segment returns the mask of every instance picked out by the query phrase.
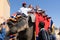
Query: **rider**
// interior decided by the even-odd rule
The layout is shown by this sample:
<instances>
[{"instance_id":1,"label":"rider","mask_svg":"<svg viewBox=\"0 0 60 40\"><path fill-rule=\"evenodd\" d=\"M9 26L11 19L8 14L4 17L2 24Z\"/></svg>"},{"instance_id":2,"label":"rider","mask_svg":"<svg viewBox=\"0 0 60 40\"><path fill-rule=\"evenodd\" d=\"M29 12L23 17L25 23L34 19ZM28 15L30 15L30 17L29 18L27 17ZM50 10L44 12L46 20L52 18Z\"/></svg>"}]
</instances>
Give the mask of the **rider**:
<instances>
[{"instance_id":1,"label":"rider","mask_svg":"<svg viewBox=\"0 0 60 40\"><path fill-rule=\"evenodd\" d=\"M28 12L30 9L26 7L26 3L24 3L26 2L22 3L22 7L17 11L21 13L22 13L23 16L26 17L28 16Z\"/></svg>"}]
</instances>

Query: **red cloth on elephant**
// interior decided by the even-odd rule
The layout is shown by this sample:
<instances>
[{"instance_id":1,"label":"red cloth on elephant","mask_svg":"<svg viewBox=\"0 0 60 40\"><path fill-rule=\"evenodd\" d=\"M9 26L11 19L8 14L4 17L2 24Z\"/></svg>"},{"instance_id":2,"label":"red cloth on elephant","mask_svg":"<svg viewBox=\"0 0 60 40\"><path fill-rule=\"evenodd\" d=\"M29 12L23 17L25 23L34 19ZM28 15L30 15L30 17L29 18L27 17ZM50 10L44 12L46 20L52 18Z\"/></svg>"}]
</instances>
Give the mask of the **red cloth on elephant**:
<instances>
[{"instance_id":1,"label":"red cloth on elephant","mask_svg":"<svg viewBox=\"0 0 60 40\"><path fill-rule=\"evenodd\" d=\"M36 35L38 35L39 31L39 26L38 28L39 22L43 21L43 18L41 14L36 13L36 22L35 20L36 24L35 22L36 28Z\"/></svg>"},{"instance_id":2,"label":"red cloth on elephant","mask_svg":"<svg viewBox=\"0 0 60 40\"><path fill-rule=\"evenodd\" d=\"M44 20L45 26L44 27L46 31L48 29L48 25L47 20Z\"/></svg>"},{"instance_id":3,"label":"red cloth on elephant","mask_svg":"<svg viewBox=\"0 0 60 40\"><path fill-rule=\"evenodd\" d=\"M44 20L45 24L44 29L45 27L46 32L47 31L49 26L50 26L50 20L46 20L48 19Z\"/></svg>"},{"instance_id":4,"label":"red cloth on elephant","mask_svg":"<svg viewBox=\"0 0 60 40\"><path fill-rule=\"evenodd\" d=\"M48 19L47 22L49 28L50 26L50 21L52 20Z\"/></svg>"}]
</instances>

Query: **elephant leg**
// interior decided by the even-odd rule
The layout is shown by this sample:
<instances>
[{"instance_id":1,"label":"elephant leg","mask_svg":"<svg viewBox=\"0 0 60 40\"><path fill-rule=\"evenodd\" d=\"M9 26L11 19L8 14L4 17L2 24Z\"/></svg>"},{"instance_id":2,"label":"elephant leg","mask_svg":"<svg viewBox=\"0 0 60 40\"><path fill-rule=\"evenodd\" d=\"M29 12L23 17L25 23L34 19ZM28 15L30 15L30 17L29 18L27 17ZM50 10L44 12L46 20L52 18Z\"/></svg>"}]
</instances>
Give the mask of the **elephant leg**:
<instances>
[{"instance_id":1,"label":"elephant leg","mask_svg":"<svg viewBox=\"0 0 60 40\"><path fill-rule=\"evenodd\" d=\"M29 27L27 30L26 34L27 36L27 40L32 40L33 32L33 27Z\"/></svg>"}]
</instances>

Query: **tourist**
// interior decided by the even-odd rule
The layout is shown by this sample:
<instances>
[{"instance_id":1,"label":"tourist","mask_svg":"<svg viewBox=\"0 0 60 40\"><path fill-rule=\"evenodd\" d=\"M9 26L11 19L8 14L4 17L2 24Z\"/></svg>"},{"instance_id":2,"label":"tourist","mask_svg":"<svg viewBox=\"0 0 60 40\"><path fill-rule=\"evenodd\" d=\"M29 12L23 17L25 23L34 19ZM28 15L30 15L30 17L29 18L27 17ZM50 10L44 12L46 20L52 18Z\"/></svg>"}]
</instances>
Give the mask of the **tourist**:
<instances>
[{"instance_id":1,"label":"tourist","mask_svg":"<svg viewBox=\"0 0 60 40\"><path fill-rule=\"evenodd\" d=\"M6 30L4 25L2 24L0 24L0 40L4 40L6 34Z\"/></svg>"},{"instance_id":2,"label":"tourist","mask_svg":"<svg viewBox=\"0 0 60 40\"><path fill-rule=\"evenodd\" d=\"M27 7L25 1L23 4L22 2L22 7L20 8L18 12L22 13L23 16L26 17L28 16L28 13L29 9Z\"/></svg>"},{"instance_id":3,"label":"tourist","mask_svg":"<svg viewBox=\"0 0 60 40\"><path fill-rule=\"evenodd\" d=\"M39 30L40 28L38 36L38 40L49 40L50 39L47 32L44 27L45 23L44 22L40 22L39 25Z\"/></svg>"},{"instance_id":4,"label":"tourist","mask_svg":"<svg viewBox=\"0 0 60 40\"><path fill-rule=\"evenodd\" d=\"M52 28L49 27L48 29L48 33L50 38L50 40L56 40L56 36L53 34L52 33Z\"/></svg>"}]
</instances>

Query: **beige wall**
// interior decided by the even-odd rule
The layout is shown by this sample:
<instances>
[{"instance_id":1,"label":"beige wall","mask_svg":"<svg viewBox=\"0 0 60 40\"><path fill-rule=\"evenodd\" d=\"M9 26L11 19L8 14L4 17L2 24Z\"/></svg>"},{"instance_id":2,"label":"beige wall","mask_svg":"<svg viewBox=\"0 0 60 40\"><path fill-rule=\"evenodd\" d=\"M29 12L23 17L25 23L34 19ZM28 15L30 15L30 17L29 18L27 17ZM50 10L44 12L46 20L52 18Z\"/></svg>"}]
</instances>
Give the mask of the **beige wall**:
<instances>
[{"instance_id":1,"label":"beige wall","mask_svg":"<svg viewBox=\"0 0 60 40\"><path fill-rule=\"evenodd\" d=\"M10 6L8 2L8 0L0 0L0 23L4 21L4 19L8 19L10 15Z\"/></svg>"}]
</instances>

